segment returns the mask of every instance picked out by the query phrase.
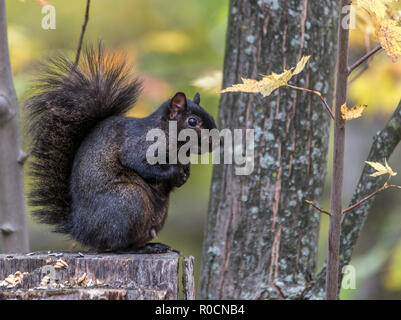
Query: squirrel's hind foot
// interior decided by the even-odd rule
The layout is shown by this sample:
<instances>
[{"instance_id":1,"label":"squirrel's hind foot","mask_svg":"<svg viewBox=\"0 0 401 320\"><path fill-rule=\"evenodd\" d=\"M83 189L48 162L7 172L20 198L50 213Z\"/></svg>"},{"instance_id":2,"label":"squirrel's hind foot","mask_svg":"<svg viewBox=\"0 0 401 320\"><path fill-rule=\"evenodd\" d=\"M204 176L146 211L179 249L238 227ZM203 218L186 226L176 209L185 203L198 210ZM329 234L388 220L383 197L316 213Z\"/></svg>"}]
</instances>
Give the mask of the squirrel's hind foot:
<instances>
[{"instance_id":1,"label":"squirrel's hind foot","mask_svg":"<svg viewBox=\"0 0 401 320\"><path fill-rule=\"evenodd\" d=\"M161 254L165 253L174 252L182 256L182 254L180 251L173 249L169 246L165 244L159 243L149 243L144 246L136 248L132 248L124 250L120 250L116 252L118 253L133 254Z\"/></svg>"}]
</instances>

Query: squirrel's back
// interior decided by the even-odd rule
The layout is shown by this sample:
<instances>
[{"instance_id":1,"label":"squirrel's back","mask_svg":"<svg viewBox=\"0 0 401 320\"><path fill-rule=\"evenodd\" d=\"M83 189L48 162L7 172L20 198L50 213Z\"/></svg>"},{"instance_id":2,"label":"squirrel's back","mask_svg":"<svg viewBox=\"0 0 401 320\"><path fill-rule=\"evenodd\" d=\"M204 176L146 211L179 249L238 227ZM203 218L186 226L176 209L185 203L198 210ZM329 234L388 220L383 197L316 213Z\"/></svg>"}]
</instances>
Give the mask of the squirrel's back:
<instances>
[{"instance_id":1,"label":"squirrel's back","mask_svg":"<svg viewBox=\"0 0 401 320\"><path fill-rule=\"evenodd\" d=\"M85 138L97 124L110 117L124 114L136 101L140 93L141 83L137 79L130 77L125 61L120 58L106 53L100 45L97 49L88 46L77 67L73 61L63 56L59 56L49 59L40 71L40 78L34 88L36 93L26 102L29 116L29 134L33 145L32 150L31 173L33 180L31 185L30 204L36 208L33 213L41 222L55 225L55 232L69 232L66 227L71 209L70 177L76 152Z\"/></svg>"}]
</instances>

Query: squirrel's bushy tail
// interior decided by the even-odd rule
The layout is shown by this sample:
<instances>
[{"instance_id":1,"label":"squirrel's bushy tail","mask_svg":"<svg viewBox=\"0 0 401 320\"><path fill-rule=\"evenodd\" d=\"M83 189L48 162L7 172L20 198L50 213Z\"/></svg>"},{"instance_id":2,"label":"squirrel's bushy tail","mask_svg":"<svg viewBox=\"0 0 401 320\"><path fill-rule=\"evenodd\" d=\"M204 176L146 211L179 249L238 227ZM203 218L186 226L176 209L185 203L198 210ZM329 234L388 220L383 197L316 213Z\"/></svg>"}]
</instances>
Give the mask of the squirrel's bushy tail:
<instances>
[{"instance_id":1,"label":"squirrel's bushy tail","mask_svg":"<svg viewBox=\"0 0 401 320\"><path fill-rule=\"evenodd\" d=\"M64 226L67 221L70 210L69 180L76 151L85 137L97 123L111 116L124 114L136 101L140 92L141 84L138 79L131 78L126 66L125 60L111 54L106 53L100 44L98 48L88 47L85 51L78 66L71 60L62 55L50 59L42 66L37 84L32 88L36 91L26 103L28 114L28 133L33 142L31 168L32 183L30 197L30 204L36 208L33 213L41 222L56 225L56 232L66 232Z\"/></svg>"}]
</instances>

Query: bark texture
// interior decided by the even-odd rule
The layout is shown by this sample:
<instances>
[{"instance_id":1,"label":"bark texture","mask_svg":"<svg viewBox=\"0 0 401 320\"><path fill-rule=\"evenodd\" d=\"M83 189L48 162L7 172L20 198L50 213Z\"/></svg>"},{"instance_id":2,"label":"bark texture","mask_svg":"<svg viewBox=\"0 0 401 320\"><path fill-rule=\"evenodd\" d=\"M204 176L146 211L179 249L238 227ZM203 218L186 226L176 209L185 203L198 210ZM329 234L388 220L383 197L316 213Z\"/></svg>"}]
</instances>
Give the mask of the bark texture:
<instances>
[{"instance_id":1,"label":"bark texture","mask_svg":"<svg viewBox=\"0 0 401 320\"><path fill-rule=\"evenodd\" d=\"M87 300L98 299L124 300L133 299L152 299L161 300L178 299L179 285L179 255L175 253L157 254L90 254L64 253L60 256L54 256L44 253L29 255L0 255L0 283L11 274L18 271L22 273L27 272L22 279L22 282L13 288L0 288L0 299L83 299ZM67 267L58 269L54 268L59 258L67 263ZM50 280L46 285L42 283L44 276L49 276ZM64 287L53 285L54 283L64 285Z\"/></svg>"},{"instance_id":2,"label":"bark texture","mask_svg":"<svg viewBox=\"0 0 401 320\"><path fill-rule=\"evenodd\" d=\"M183 284L183 292L184 300L195 300L195 290L194 269L194 258L195 257L191 256L188 258L184 257L182 261L182 266L183 278L182 276Z\"/></svg>"},{"instance_id":3,"label":"bark texture","mask_svg":"<svg viewBox=\"0 0 401 320\"><path fill-rule=\"evenodd\" d=\"M258 94L225 94L221 97L219 115L219 129L255 129L255 165L253 173L248 176L235 176L234 165L214 165L209 213L205 230L203 265L200 287L200 298L211 299L248 299L307 298L310 290L312 276L315 272L320 213L305 203L305 200L319 200L322 194L326 170L330 122L330 117L318 97L282 87L266 99ZM333 1L288 0L278 1L273 0L257 1L230 0L223 87L241 82L241 77L257 79L260 74L278 73L295 65L303 55L312 54L311 60L304 72L289 83L299 86L319 90L330 103L332 101L337 40L338 3Z\"/></svg>"},{"instance_id":4,"label":"bark texture","mask_svg":"<svg viewBox=\"0 0 401 320\"><path fill-rule=\"evenodd\" d=\"M10 64L8 45L5 5L4 0L0 0L0 231L3 251L8 252L26 252L29 250L28 237L26 222L23 176L23 163L27 156L22 152L18 114L18 106L13 81Z\"/></svg>"}]
</instances>

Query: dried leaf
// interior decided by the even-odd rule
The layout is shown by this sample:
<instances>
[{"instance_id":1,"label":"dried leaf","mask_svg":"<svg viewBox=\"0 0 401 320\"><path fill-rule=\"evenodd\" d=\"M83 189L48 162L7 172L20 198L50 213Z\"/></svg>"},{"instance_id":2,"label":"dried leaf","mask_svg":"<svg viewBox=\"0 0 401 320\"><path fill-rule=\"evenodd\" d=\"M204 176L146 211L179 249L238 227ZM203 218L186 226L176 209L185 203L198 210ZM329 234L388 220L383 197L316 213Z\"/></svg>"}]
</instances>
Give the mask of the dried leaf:
<instances>
[{"instance_id":1,"label":"dried leaf","mask_svg":"<svg viewBox=\"0 0 401 320\"><path fill-rule=\"evenodd\" d=\"M7 288L11 288L14 287L20 283L21 283L23 278L26 273L21 273L20 271L16 271L14 274L10 274L2 283L1 286L7 286Z\"/></svg>"},{"instance_id":2,"label":"dried leaf","mask_svg":"<svg viewBox=\"0 0 401 320\"><path fill-rule=\"evenodd\" d=\"M353 120L361 117L364 110L366 109L367 105L362 105L356 106L349 110L345 103L344 105L341 106L341 110L342 118L345 120Z\"/></svg>"},{"instance_id":3,"label":"dried leaf","mask_svg":"<svg viewBox=\"0 0 401 320\"><path fill-rule=\"evenodd\" d=\"M376 17L382 19L386 17L386 11L387 9L385 4L384 1L380 0L356 0L352 2L357 8L366 10L369 14L373 14Z\"/></svg>"},{"instance_id":4,"label":"dried leaf","mask_svg":"<svg viewBox=\"0 0 401 320\"><path fill-rule=\"evenodd\" d=\"M388 55L392 58L394 62L401 56L401 18L399 14L399 11L401 7L399 0L353 0L353 6L358 10L367 12L372 20L375 30L375 37L380 41L381 45Z\"/></svg>"},{"instance_id":5,"label":"dried leaf","mask_svg":"<svg viewBox=\"0 0 401 320\"><path fill-rule=\"evenodd\" d=\"M60 258L59 258L54 266L55 269L59 269L68 268L68 264L63 260Z\"/></svg>"},{"instance_id":6,"label":"dried leaf","mask_svg":"<svg viewBox=\"0 0 401 320\"><path fill-rule=\"evenodd\" d=\"M80 277L78 278L77 283L80 284L86 279L87 274L85 273Z\"/></svg>"},{"instance_id":7,"label":"dried leaf","mask_svg":"<svg viewBox=\"0 0 401 320\"><path fill-rule=\"evenodd\" d=\"M388 164L386 159L385 161L385 165L383 165L377 162L373 162L365 161L365 162L376 170L377 171L369 176L375 177L382 176L380 175L390 174L388 175L393 176L397 175L397 173L393 171L391 167Z\"/></svg>"},{"instance_id":8,"label":"dried leaf","mask_svg":"<svg viewBox=\"0 0 401 320\"><path fill-rule=\"evenodd\" d=\"M401 55L401 27L395 21L391 20L382 20L380 24L376 28L376 35L380 42L383 48L386 52L392 59L395 62Z\"/></svg>"},{"instance_id":9,"label":"dried leaf","mask_svg":"<svg viewBox=\"0 0 401 320\"><path fill-rule=\"evenodd\" d=\"M303 56L301 60L300 60L295 68L294 72L293 70L293 75L296 75L302 72L304 69L311 56Z\"/></svg>"},{"instance_id":10,"label":"dried leaf","mask_svg":"<svg viewBox=\"0 0 401 320\"><path fill-rule=\"evenodd\" d=\"M49 276L45 276L41 279L40 286L42 287L46 286L50 281L50 277Z\"/></svg>"},{"instance_id":11,"label":"dried leaf","mask_svg":"<svg viewBox=\"0 0 401 320\"><path fill-rule=\"evenodd\" d=\"M96 279L96 285L99 286L104 286L105 284L103 283L105 282L98 279Z\"/></svg>"},{"instance_id":12,"label":"dried leaf","mask_svg":"<svg viewBox=\"0 0 401 320\"><path fill-rule=\"evenodd\" d=\"M221 93L232 92L241 92L256 93L260 93L264 96L269 96L272 92L280 87L288 85L288 81L295 75L300 73L305 67L311 56L304 56L298 63L296 67L288 70L284 70L281 74L272 73L271 75L265 76L260 80L242 78L243 84L236 84L221 91Z\"/></svg>"},{"instance_id":13,"label":"dried leaf","mask_svg":"<svg viewBox=\"0 0 401 320\"><path fill-rule=\"evenodd\" d=\"M15 283L14 277L13 275L9 275L5 280L5 282L7 282L9 284L14 285Z\"/></svg>"},{"instance_id":14,"label":"dried leaf","mask_svg":"<svg viewBox=\"0 0 401 320\"><path fill-rule=\"evenodd\" d=\"M232 86L221 91L221 93L232 92L242 92L257 93L262 91L261 83L263 80L260 81L251 79L241 78L243 82L242 84L235 84Z\"/></svg>"}]
</instances>

